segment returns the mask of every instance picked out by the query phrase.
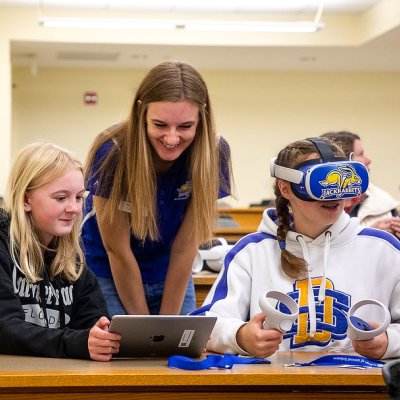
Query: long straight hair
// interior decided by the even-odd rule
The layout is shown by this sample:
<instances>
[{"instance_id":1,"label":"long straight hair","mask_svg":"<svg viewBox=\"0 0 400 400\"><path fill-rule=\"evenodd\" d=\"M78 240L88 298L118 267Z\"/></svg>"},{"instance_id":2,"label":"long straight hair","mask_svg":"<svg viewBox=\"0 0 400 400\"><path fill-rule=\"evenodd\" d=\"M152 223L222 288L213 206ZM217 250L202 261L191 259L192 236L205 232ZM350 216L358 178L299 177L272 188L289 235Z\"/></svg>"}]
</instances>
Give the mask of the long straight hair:
<instances>
[{"instance_id":1,"label":"long straight hair","mask_svg":"<svg viewBox=\"0 0 400 400\"><path fill-rule=\"evenodd\" d=\"M55 253L49 271L50 279L58 275L71 281L77 280L82 272L84 262L84 256L79 241L80 215L74 224L71 232L67 235L55 237L52 243L51 249L47 249L40 239L30 212L25 212L24 205L26 192L39 188L61 177L71 170L76 169L84 172L80 161L70 152L50 143L35 143L25 147L21 150L13 164L8 182L6 197L5 201L6 209L11 215L10 235L10 251L13 261L25 275L28 281L33 283L42 280L45 268L44 251L49 250Z\"/></svg>"},{"instance_id":2,"label":"long straight hair","mask_svg":"<svg viewBox=\"0 0 400 400\"><path fill-rule=\"evenodd\" d=\"M104 208L96 211L100 223L126 217L118 211L121 201L128 201L130 205L130 226L135 236L142 241L148 239L155 240L159 239L156 202L157 182L152 152L152 146L147 136L146 119L148 105L153 102L173 102L188 101L197 106L199 110L199 120L193 142L187 150L189 155L189 177L192 187L191 201L194 209L194 222L193 233L197 241L202 242L211 239L216 218L220 163L214 119L207 87L201 75L191 65L180 62L164 62L151 69L141 83L135 95L128 120L102 133L96 138L88 156L85 167L85 176L87 180L90 173L97 173L100 186L106 179L107 172L114 166L115 170L111 192ZM102 144L109 140L113 140L115 144L107 157L96 171L91 170L96 153Z\"/></svg>"}]
</instances>

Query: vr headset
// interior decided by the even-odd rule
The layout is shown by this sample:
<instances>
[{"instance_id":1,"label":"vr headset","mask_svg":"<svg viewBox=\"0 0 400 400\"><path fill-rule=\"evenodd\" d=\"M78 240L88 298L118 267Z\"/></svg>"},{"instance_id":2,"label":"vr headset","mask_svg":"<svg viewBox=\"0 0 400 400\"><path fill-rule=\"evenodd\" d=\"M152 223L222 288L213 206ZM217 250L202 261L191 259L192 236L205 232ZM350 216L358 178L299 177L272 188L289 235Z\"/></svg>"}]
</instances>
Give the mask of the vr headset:
<instances>
[{"instance_id":1,"label":"vr headset","mask_svg":"<svg viewBox=\"0 0 400 400\"><path fill-rule=\"evenodd\" d=\"M367 190L369 182L369 176L367 168L361 163L349 160L339 157L335 157L327 142L319 138L306 138L315 145L317 151L321 156L321 158L308 160L298 165L296 169L287 168L276 164L277 157L271 160L270 171L272 177L279 178L291 183L292 190L296 197L305 201L323 201L340 200L354 198L360 196Z\"/></svg>"}]
</instances>

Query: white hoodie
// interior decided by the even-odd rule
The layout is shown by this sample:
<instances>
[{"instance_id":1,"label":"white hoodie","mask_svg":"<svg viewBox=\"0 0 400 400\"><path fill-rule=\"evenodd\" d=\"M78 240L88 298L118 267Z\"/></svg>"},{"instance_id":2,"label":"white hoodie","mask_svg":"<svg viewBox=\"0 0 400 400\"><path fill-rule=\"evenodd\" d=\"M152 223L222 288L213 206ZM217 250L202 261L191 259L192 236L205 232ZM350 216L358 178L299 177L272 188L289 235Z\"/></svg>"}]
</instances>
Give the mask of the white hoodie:
<instances>
[{"instance_id":1,"label":"white hoodie","mask_svg":"<svg viewBox=\"0 0 400 400\"><path fill-rule=\"evenodd\" d=\"M392 210L396 209L400 206L400 202L392 197L391 195L379 188L374 185L370 182L366 194L366 198L360 204L357 214L357 218L359 218L363 226L370 226L381 219L388 218L393 216Z\"/></svg>"},{"instance_id":2,"label":"white hoodie","mask_svg":"<svg viewBox=\"0 0 400 400\"><path fill-rule=\"evenodd\" d=\"M289 231L286 241L286 249L296 255L305 259L309 263L307 279L294 279L287 276L280 267L280 258L281 252L276 238L277 220L275 209L267 209L257 232L246 236L240 240L226 256L224 266L203 304L194 314L216 315L218 319L207 346L208 350L224 353L247 354L238 345L236 341L237 330L254 315L260 312L259 297L263 293L270 290L280 291L289 295L298 303L300 310L298 318L290 331L285 334L279 350L284 351L293 350L320 351L329 348L335 351L352 351L351 340L346 337L348 311L353 304L361 300L370 299L378 300L389 307L393 321L387 331L389 342L384 358L400 357L400 241L386 232L370 228L363 228L357 218L350 218L344 211L335 224L315 239L301 235L293 231ZM356 314L367 321L382 321L381 308L374 306L364 306ZM314 296L309 296L312 286Z\"/></svg>"}]
</instances>

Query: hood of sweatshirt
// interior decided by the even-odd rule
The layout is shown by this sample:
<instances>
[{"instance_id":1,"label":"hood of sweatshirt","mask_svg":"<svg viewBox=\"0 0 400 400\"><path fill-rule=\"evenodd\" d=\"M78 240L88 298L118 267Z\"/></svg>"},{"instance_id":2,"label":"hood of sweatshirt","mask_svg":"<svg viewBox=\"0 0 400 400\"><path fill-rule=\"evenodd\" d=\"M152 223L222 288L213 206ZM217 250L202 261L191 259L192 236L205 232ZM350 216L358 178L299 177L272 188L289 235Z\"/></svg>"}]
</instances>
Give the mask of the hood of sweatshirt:
<instances>
[{"instance_id":1,"label":"hood of sweatshirt","mask_svg":"<svg viewBox=\"0 0 400 400\"><path fill-rule=\"evenodd\" d=\"M38 291L37 300L40 306L43 310L43 316L48 327L49 325L48 316L47 314L46 293L61 293L61 289L69 283L67 282L63 283L62 279L59 275L51 280L49 276L49 268L55 256L54 251L48 250L43 253L45 267L43 273L43 279L42 279L34 284L30 284L30 288L34 285L40 286ZM8 212L3 209L0 209L0 241L4 243L4 248L9 249L11 216ZM59 301L55 300L59 308L60 322L60 328L65 328L65 318L64 305L63 301ZM12 264L15 272L13 274L19 278L15 279L22 279L25 283L25 275L18 263L13 260ZM11 257L10 253L7 257Z\"/></svg>"},{"instance_id":2,"label":"hood of sweatshirt","mask_svg":"<svg viewBox=\"0 0 400 400\"><path fill-rule=\"evenodd\" d=\"M362 229L359 224L359 220L351 217L343 211L338 220L324 232L314 239L308 237L291 230L289 230L286 240L287 248L290 252L294 250L294 254L299 255L298 251L301 247L298 241L298 236L303 237L307 244L313 246L321 246L325 241L326 232L330 232L330 242L332 247L341 245L349 240L359 233ZM278 217L275 208L269 208L264 211L262 220L258 228L258 232L263 232L275 236L277 235L277 229Z\"/></svg>"},{"instance_id":3,"label":"hood of sweatshirt","mask_svg":"<svg viewBox=\"0 0 400 400\"><path fill-rule=\"evenodd\" d=\"M400 206L400 202L392 197L390 194L377 187L371 183L370 183L367 191L365 200L362 203L360 207L358 212L357 217L362 221L369 216L380 216L394 209L396 209Z\"/></svg>"},{"instance_id":4,"label":"hood of sweatshirt","mask_svg":"<svg viewBox=\"0 0 400 400\"><path fill-rule=\"evenodd\" d=\"M298 257L302 258L307 262L308 292L308 302L310 326L308 334L311 339L316 334L316 305L312 283L312 277L318 266L318 273L322 278L317 298L318 302L322 302L325 300L326 278L326 271L329 260L329 255L330 249L343 244L353 239L362 229L357 218L351 218L343 211L337 221L325 231L315 238L311 238L301 234L291 229L288 233L286 239L286 250ZM258 231L270 234L276 237L278 218L275 208L271 208L264 211L263 217L258 229ZM319 253L323 252L323 258L319 266L313 265L311 254L316 252Z\"/></svg>"}]
</instances>

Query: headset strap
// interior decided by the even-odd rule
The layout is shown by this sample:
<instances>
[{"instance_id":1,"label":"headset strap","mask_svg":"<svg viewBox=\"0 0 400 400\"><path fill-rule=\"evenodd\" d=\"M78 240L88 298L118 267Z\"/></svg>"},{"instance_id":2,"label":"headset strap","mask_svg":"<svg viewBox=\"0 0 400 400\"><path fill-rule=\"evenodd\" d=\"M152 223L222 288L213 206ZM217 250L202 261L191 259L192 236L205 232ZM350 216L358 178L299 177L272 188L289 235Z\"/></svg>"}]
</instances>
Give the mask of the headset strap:
<instances>
[{"instance_id":1,"label":"headset strap","mask_svg":"<svg viewBox=\"0 0 400 400\"><path fill-rule=\"evenodd\" d=\"M321 156L323 162L332 162L334 161L345 160L342 158L335 157L335 156L331 149L330 150L329 144L320 138L316 137L311 137L313 138L307 138L306 140L310 141L314 144Z\"/></svg>"},{"instance_id":2,"label":"headset strap","mask_svg":"<svg viewBox=\"0 0 400 400\"><path fill-rule=\"evenodd\" d=\"M175 355L168 358L168 367L177 368L187 370L201 370L214 368L219 369L231 369L234 364L270 364L269 360L261 358L238 356L231 354L227 354L223 355L206 355L206 359L196 360L188 357Z\"/></svg>"},{"instance_id":3,"label":"headset strap","mask_svg":"<svg viewBox=\"0 0 400 400\"><path fill-rule=\"evenodd\" d=\"M328 356L323 356L306 363L296 363L296 362L284 365L287 367L295 367L318 366L337 366L342 367L363 369L370 368L382 368L385 363L383 361L371 359L362 356L350 355L326 355Z\"/></svg>"},{"instance_id":4,"label":"headset strap","mask_svg":"<svg viewBox=\"0 0 400 400\"><path fill-rule=\"evenodd\" d=\"M271 160L270 169L270 173L271 177L279 178L287 181L290 182L298 184L302 181L303 177L303 172L302 172L298 170L285 167L276 164L277 157L276 157L272 159Z\"/></svg>"}]
</instances>

